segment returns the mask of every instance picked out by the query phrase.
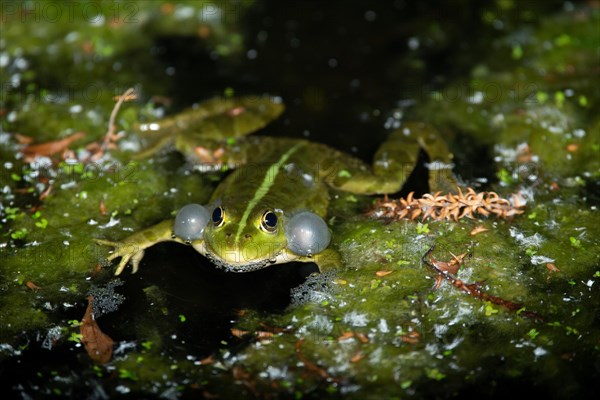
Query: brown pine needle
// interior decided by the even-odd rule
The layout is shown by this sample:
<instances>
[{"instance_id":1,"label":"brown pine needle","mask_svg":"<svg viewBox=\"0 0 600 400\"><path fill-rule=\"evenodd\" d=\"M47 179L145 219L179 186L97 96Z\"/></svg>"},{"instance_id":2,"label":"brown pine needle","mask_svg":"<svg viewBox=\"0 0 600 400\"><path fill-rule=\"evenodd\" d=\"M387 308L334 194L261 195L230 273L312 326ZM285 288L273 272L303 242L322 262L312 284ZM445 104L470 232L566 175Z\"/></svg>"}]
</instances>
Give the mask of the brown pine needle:
<instances>
[{"instance_id":1,"label":"brown pine needle","mask_svg":"<svg viewBox=\"0 0 600 400\"><path fill-rule=\"evenodd\" d=\"M477 235L477 234L485 232L489 230L481 225L479 225L470 231L470 235L473 236Z\"/></svg>"}]
</instances>

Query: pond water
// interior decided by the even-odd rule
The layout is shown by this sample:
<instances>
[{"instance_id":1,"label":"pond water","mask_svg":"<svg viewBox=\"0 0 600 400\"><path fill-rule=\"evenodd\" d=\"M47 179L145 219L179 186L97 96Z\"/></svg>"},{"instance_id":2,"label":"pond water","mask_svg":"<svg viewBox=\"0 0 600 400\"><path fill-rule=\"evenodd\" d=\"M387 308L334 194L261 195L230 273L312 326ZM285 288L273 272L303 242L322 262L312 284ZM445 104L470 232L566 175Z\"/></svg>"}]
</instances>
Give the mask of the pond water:
<instances>
[{"instance_id":1,"label":"pond water","mask_svg":"<svg viewBox=\"0 0 600 400\"><path fill-rule=\"evenodd\" d=\"M600 94L598 61L600 8L594 1L395 1L383 2L242 1L130 2L5 2L1 3L0 189L0 390L12 398L357 398L499 398L518 394L562 398L592 398L600 372ZM525 202L524 213L507 219L415 220L383 221L365 216L374 198L334 191L327 220L346 267L320 276L312 263L291 263L244 274L224 273L189 247L167 243L149 248L138 272L112 276L116 265L104 262L108 249L94 244L93 238L117 240L169 217L183 205L194 202L204 204L226 172L197 173L178 152L163 151L143 160L133 160L140 143L136 123L156 121L210 98L267 94L281 98L287 110L258 134L322 142L368 161L389 133L406 121L423 121L435 126L453 154L454 171L463 185ZM95 297L94 315L100 329L115 342L110 362L95 363L84 349L80 327L91 294ZM455 278L503 301L466 294L456 282L436 284L436 275L421 259L435 243L435 259L449 261L456 255L468 253ZM115 121L125 136L106 152L94 154L105 135L116 97L130 87L136 88L137 100L123 104ZM417 167L396 197L427 193L427 152L421 151ZM80 133L82 138L56 150L27 150L28 139L41 144ZM476 226L488 231L473 235Z\"/></svg>"}]
</instances>

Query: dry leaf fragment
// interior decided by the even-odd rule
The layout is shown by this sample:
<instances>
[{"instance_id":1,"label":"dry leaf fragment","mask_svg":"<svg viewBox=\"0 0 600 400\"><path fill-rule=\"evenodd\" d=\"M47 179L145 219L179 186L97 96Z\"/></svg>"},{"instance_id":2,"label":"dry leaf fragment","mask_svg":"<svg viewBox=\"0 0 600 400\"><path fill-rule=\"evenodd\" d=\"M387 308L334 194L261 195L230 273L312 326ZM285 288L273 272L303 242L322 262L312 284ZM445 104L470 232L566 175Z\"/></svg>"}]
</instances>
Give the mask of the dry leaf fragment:
<instances>
[{"instance_id":1,"label":"dry leaf fragment","mask_svg":"<svg viewBox=\"0 0 600 400\"><path fill-rule=\"evenodd\" d=\"M381 270L379 271L375 272L376 276L381 277L386 276L392 273L394 271L390 271Z\"/></svg>"},{"instance_id":2,"label":"dry leaf fragment","mask_svg":"<svg viewBox=\"0 0 600 400\"><path fill-rule=\"evenodd\" d=\"M210 355L199 361L200 365L208 365L213 364L215 360L213 355Z\"/></svg>"},{"instance_id":3,"label":"dry leaf fragment","mask_svg":"<svg viewBox=\"0 0 600 400\"><path fill-rule=\"evenodd\" d=\"M17 133L14 136L18 143L21 144L27 145L33 142L33 138L28 136Z\"/></svg>"},{"instance_id":4,"label":"dry leaf fragment","mask_svg":"<svg viewBox=\"0 0 600 400\"><path fill-rule=\"evenodd\" d=\"M368 343L369 341L368 336L362 333L355 333L355 335L360 342L364 343Z\"/></svg>"},{"instance_id":5,"label":"dry leaf fragment","mask_svg":"<svg viewBox=\"0 0 600 400\"><path fill-rule=\"evenodd\" d=\"M26 284L27 287L32 290L36 291L42 289L42 288L38 286L34 283L31 281L27 281Z\"/></svg>"},{"instance_id":6,"label":"dry leaf fragment","mask_svg":"<svg viewBox=\"0 0 600 400\"><path fill-rule=\"evenodd\" d=\"M232 328L231 330L231 334L236 337L239 338L241 338L245 336L250 332L243 330L241 330L236 328Z\"/></svg>"},{"instance_id":7,"label":"dry leaf fragment","mask_svg":"<svg viewBox=\"0 0 600 400\"><path fill-rule=\"evenodd\" d=\"M273 332L265 331L256 331L256 337L259 339L269 339L273 337L274 335L274 333Z\"/></svg>"},{"instance_id":8,"label":"dry leaf fragment","mask_svg":"<svg viewBox=\"0 0 600 400\"><path fill-rule=\"evenodd\" d=\"M39 199L41 201L45 199L51 192L52 191L52 187L50 184L45 191L40 194Z\"/></svg>"},{"instance_id":9,"label":"dry leaf fragment","mask_svg":"<svg viewBox=\"0 0 600 400\"><path fill-rule=\"evenodd\" d=\"M436 280L436 282L434 286L434 290L436 290L440 287L443 280L442 275L440 274L438 274Z\"/></svg>"},{"instance_id":10,"label":"dry leaf fragment","mask_svg":"<svg viewBox=\"0 0 600 400\"><path fill-rule=\"evenodd\" d=\"M354 337L354 333L349 331L347 332L342 333L342 335L337 338L337 341L342 341L347 340Z\"/></svg>"},{"instance_id":11,"label":"dry leaf fragment","mask_svg":"<svg viewBox=\"0 0 600 400\"><path fill-rule=\"evenodd\" d=\"M100 214L104 216L107 212L106 206L103 200L101 200L99 206Z\"/></svg>"},{"instance_id":12,"label":"dry leaf fragment","mask_svg":"<svg viewBox=\"0 0 600 400\"><path fill-rule=\"evenodd\" d=\"M457 256L451 253L453 257L452 261L446 262L442 261L431 258L432 262L436 268L440 271L445 273L456 274L462 264L462 262L467 253L462 253L461 255Z\"/></svg>"},{"instance_id":13,"label":"dry leaf fragment","mask_svg":"<svg viewBox=\"0 0 600 400\"><path fill-rule=\"evenodd\" d=\"M81 342L82 342L88 354L93 361L102 364L107 363L112 357L113 346L114 342L109 336L102 332L94 318L93 313L93 297L88 295L88 305L80 326L80 333L82 336Z\"/></svg>"},{"instance_id":14,"label":"dry leaf fragment","mask_svg":"<svg viewBox=\"0 0 600 400\"><path fill-rule=\"evenodd\" d=\"M478 226L474 228L474 229L470 231L470 235L473 236L474 236L480 233L490 230L481 225Z\"/></svg>"},{"instance_id":15,"label":"dry leaf fragment","mask_svg":"<svg viewBox=\"0 0 600 400\"><path fill-rule=\"evenodd\" d=\"M29 145L25 147L22 151L26 159L32 159L38 156L51 156L58 153L61 153L68 148L71 143L80 139L86 135L82 132L78 132L59 140L52 141L34 145Z\"/></svg>"},{"instance_id":16,"label":"dry leaf fragment","mask_svg":"<svg viewBox=\"0 0 600 400\"><path fill-rule=\"evenodd\" d=\"M365 357L365 356L366 355L361 352L357 352L357 353L353 355L350 359L350 360L351 363L355 363L359 361Z\"/></svg>"},{"instance_id":17,"label":"dry leaf fragment","mask_svg":"<svg viewBox=\"0 0 600 400\"><path fill-rule=\"evenodd\" d=\"M415 344L419 342L420 338L420 334L417 332L416 331L412 331L405 335L403 335L401 336L401 340L406 343L413 344Z\"/></svg>"},{"instance_id":18,"label":"dry leaf fragment","mask_svg":"<svg viewBox=\"0 0 600 400\"><path fill-rule=\"evenodd\" d=\"M546 262L546 268L551 272L560 272L560 269L553 263L548 262L547 264Z\"/></svg>"}]
</instances>

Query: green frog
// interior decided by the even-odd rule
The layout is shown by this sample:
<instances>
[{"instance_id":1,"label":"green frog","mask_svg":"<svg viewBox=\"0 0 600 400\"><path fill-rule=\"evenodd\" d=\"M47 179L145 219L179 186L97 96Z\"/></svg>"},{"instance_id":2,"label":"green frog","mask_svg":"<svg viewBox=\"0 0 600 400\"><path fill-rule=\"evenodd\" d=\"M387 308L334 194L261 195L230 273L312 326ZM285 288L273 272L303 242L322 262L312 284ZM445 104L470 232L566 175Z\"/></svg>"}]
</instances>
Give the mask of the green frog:
<instances>
[{"instance_id":1,"label":"green frog","mask_svg":"<svg viewBox=\"0 0 600 400\"><path fill-rule=\"evenodd\" d=\"M303 139L247 136L279 116L285 109L279 98L261 97L211 99L197 107L158 122L138 126L145 147L136 157L147 157L166 147L173 146L185 155L200 171L232 169L217 187L206 205L190 204L181 208L174 219L166 220L117 242L97 239L98 243L115 248L108 260L121 259L115 273L119 275L130 262L134 273L138 270L145 249L159 242L172 241L191 246L219 267L231 272L246 272L293 261L316 263L320 271L341 266L341 256L330 246L331 232L325 221L331 189L358 194L385 194L399 191L415 166L420 150L425 151L430 161L429 189L447 191L456 189L451 170L451 154L434 129L424 123L407 123L392 131L376 152L372 166L350 155L323 144Z\"/></svg>"}]
</instances>

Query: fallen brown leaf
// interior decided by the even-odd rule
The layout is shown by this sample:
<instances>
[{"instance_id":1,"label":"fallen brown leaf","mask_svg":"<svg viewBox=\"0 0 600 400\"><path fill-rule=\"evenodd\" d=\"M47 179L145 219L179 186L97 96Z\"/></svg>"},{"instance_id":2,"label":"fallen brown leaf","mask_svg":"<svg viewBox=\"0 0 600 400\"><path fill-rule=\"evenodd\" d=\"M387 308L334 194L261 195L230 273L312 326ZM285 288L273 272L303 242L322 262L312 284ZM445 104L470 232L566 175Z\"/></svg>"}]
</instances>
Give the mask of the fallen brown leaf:
<instances>
[{"instance_id":1,"label":"fallen brown leaf","mask_svg":"<svg viewBox=\"0 0 600 400\"><path fill-rule=\"evenodd\" d=\"M273 332L263 331L256 331L256 337L260 339L268 339L273 337L274 335L274 333Z\"/></svg>"},{"instance_id":2,"label":"fallen brown leaf","mask_svg":"<svg viewBox=\"0 0 600 400\"><path fill-rule=\"evenodd\" d=\"M478 234L489 230L481 225L474 228L474 229L470 231L470 235L473 236L477 235Z\"/></svg>"},{"instance_id":3,"label":"fallen brown leaf","mask_svg":"<svg viewBox=\"0 0 600 400\"><path fill-rule=\"evenodd\" d=\"M78 132L59 140L47 142L39 144L26 146L22 151L26 158L27 159L31 159L37 156L51 156L55 154L60 153L67 149L70 144L84 137L86 135L82 132Z\"/></svg>"},{"instance_id":4,"label":"fallen brown leaf","mask_svg":"<svg viewBox=\"0 0 600 400\"><path fill-rule=\"evenodd\" d=\"M213 355L210 355L199 361L201 365L208 365L213 364L215 360Z\"/></svg>"},{"instance_id":5,"label":"fallen brown leaf","mask_svg":"<svg viewBox=\"0 0 600 400\"><path fill-rule=\"evenodd\" d=\"M88 295L88 305L80 326L80 332L82 336L81 342L82 342L88 354L93 361L102 364L107 363L112 357L113 346L114 342L110 337L102 332L94 318L93 313L93 297Z\"/></svg>"},{"instance_id":6,"label":"fallen brown leaf","mask_svg":"<svg viewBox=\"0 0 600 400\"><path fill-rule=\"evenodd\" d=\"M31 137L16 133L14 136L15 136L15 138L19 144L23 144L27 145L33 142L33 138Z\"/></svg>"},{"instance_id":7,"label":"fallen brown leaf","mask_svg":"<svg viewBox=\"0 0 600 400\"><path fill-rule=\"evenodd\" d=\"M392 273L394 271L390 271L381 270L379 271L375 272L376 276L381 277L386 276Z\"/></svg>"},{"instance_id":8,"label":"fallen brown leaf","mask_svg":"<svg viewBox=\"0 0 600 400\"><path fill-rule=\"evenodd\" d=\"M99 206L100 214L104 216L107 212L106 206L103 200L101 200L99 204Z\"/></svg>"},{"instance_id":9,"label":"fallen brown leaf","mask_svg":"<svg viewBox=\"0 0 600 400\"><path fill-rule=\"evenodd\" d=\"M467 253L463 253L462 255L456 256L452 253L453 259L448 262L437 260L432 257L431 256L431 260L435 267L440 271L452 274L456 274L462 264L462 260L463 260Z\"/></svg>"},{"instance_id":10,"label":"fallen brown leaf","mask_svg":"<svg viewBox=\"0 0 600 400\"><path fill-rule=\"evenodd\" d=\"M436 290L440 287L443 280L442 275L440 274L438 274L436 280L436 282L434 286L434 290Z\"/></svg>"},{"instance_id":11,"label":"fallen brown leaf","mask_svg":"<svg viewBox=\"0 0 600 400\"><path fill-rule=\"evenodd\" d=\"M45 191L40 194L39 199L41 201L43 200L50 194L52 190L52 186L50 184Z\"/></svg>"},{"instance_id":12,"label":"fallen brown leaf","mask_svg":"<svg viewBox=\"0 0 600 400\"><path fill-rule=\"evenodd\" d=\"M354 333L349 331L347 332L345 332L337 338L337 341L343 341L354 337Z\"/></svg>"},{"instance_id":13,"label":"fallen brown leaf","mask_svg":"<svg viewBox=\"0 0 600 400\"><path fill-rule=\"evenodd\" d=\"M355 333L355 335L358 339L360 342L364 343L368 343L369 341L368 336L362 333Z\"/></svg>"},{"instance_id":14,"label":"fallen brown leaf","mask_svg":"<svg viewBox=\"0 0 600 400\"><path fill-rule=\"evenodd\" d=\"M420 339L420 334L417 332L414 331L402 336L401 335L401 340L406 343L413 344L418 343Z\"/></svg>"},{"instance_id":15,"label":"fallen brown leaf","mask_svg":"<svg viewBox=\"0 0 600 400\"><path fill-rule=\"evenodd\" d=\"M243 337L249 333L248 331L242 330L236 328L232 328L231 330L231 334L236 337L238 338L242 338Z\"/></svg>"},{"instance_id":16,"label":"fallen brown leaf","mask_svg":"<svg viewBox=\"0 0 600 400\"><path fill-rule=\"evenodd\" d=\"M31 281L27 281L26 284L26 285L29 289L37 291L38 290L42 289L42 288L38 286Z\"/></svg>"},{"instance_id":17,"label":"fallen brown leaf","mask_svg":"<svg viewBox=\"0 0 600 400\"><path fill-rule=\"evenodd\" d=\"M546 262L546 268L551 272L560 272L560 269L553 263L548 262L547 264Z\"/></svg>"}]
</instances>

